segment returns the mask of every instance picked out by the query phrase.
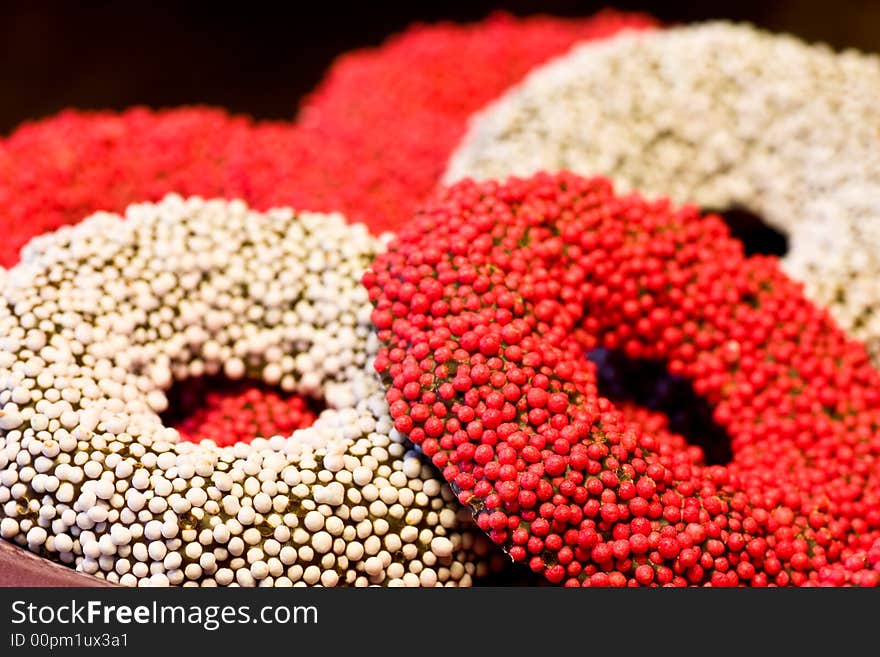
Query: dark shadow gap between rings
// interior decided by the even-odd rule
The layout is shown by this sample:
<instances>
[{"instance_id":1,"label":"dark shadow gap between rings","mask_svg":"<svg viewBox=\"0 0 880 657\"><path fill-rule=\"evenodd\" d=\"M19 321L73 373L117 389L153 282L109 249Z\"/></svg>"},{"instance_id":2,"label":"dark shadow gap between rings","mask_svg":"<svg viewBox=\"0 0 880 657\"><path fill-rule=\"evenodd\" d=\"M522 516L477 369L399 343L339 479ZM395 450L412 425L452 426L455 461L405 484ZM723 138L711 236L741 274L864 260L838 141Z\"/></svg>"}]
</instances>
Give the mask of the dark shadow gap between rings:
<instances>
[{"instance_id":1,"label":"dark shadow gap between rings","mask_svg":"<svg viewBox=\"0 0 880 657\"><path fill-rule=\"evenodd\" d=\"M511 562L505 564L503 569L498 572L475 578L474 585L481 587L537 587L552 586L544 576L532 571L523 563Z\"/></svg>"},{"instance_id":2,"label":"dark shadow gap between rings","mask_svg":"<svg viewBox=\"0 0 880 657\"><path fill-rule=\"evenodd\" d=\"M715 422L711 405L694 391L689 381L679 376L670 375L664 362L641 359L631 359L621 352L598 348L589 352L587 357L597 365L599 393L614 402L629 401L654 411L663 413L668 419L669 430L681 435L691 444L700 447L704 452L706 463L711 465L729 463L732 457L731 441L727 431Z\"/></svg>"},{"instance_id":3,"label":"dark shadow gap between rings","mask_svg":"<svg viewBox=\"0 0 880 657\"><path fill-rule=\"evenodd\" d=\"M781 257L787 254L789 249L789 243L788 236L766 223L760 216L741 206L735 206L724 210L710 209L705 210L706 213L712 213L720 215L729 229L732 236L744 244L746 255L771 255Z\"/></svg>"}]
</instances>

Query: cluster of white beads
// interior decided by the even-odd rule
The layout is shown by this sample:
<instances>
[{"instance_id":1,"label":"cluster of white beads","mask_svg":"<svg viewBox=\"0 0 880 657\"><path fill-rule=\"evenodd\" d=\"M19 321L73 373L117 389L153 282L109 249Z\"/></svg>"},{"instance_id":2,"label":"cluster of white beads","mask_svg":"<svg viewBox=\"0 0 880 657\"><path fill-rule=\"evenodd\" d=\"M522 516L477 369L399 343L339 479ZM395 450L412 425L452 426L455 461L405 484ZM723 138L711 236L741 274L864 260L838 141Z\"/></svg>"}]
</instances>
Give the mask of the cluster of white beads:
<instances>
[{"instance_id":1,"label":"cluster of white beads","mask_svg":"<svg viewBox=\"0 0 880 657\"><path fill-rule=\"evenodd\" d=\"M790 274L806 283L806 294L829 309L841 325L866 343L877 363L880 359L880 218L880 58L849 51L837 54L823 45L808 45L790 36L769 34L747 26L719 22L625 35L583 45L543 67L473 118L469 132L450 160L445 177L447 183L463 177L492 178L564 169L582 174L609 176L619 188L666 196L717 211L738 207L750 210L790 236L790 250L782 264Z\"/></svg>"},{"instance_id":2,"label":"cluster of white beads","mask_svg":"<svg viewBox=\"0 0 880 657\"><path fill-rule=\"evenodd\" d=\"M407 449L395 430L371 363L376 346L369 319L371 307L359 277L384 243L339 215L297 214L286 208L257 213L243 203L167 197L160 203L131 206L123 217L102 213L34 240L23 250L21 263L6 272L0 300L0 536L47 557L111 581L133 586L467 585L488 567L489 546L423 458ZM211 441L184 443L157 415L167 406L165 392L173 381L222 371L231 379L251 375L295 393L322 397L327 406L312 428L220 449Z\"/></svg>"}]
</instances>

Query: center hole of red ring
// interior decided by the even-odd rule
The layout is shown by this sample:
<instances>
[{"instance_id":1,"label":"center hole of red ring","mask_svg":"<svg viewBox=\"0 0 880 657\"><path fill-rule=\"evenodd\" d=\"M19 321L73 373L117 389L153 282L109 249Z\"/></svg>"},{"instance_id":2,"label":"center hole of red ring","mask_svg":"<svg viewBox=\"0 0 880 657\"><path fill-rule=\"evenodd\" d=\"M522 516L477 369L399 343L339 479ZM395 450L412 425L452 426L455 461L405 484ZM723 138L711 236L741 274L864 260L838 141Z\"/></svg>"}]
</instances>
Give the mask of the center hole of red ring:
<instances>
[{"instance_id":1,"label":"center hole of red ring","mask_svg":"<svg viewBox=\"0 0 880 657\"><path fill-rule=\"evenodd\" d=\"M707 401L695 392L689 381L681 377L669 374L664 362L630 358L621 352L598 348L588 353L588 358L597 365L599 393L614 402L630 402L666 416L669 430L680 435L703 451L705 462L710 465L721 465L729 463L732 458L731 440L726 430L714 421L712 407Z\"/></svg>"},{"instance_id":2,"label":"center hole of red ring","mask_svg":"<svg viewBox=\"0 0 880 657\"><path fill-rule=\"evenodd\" d=\"M176 381L167 392L168 408L161 416L164 424L178 429L182 440L193 442L209 439L221 446L242 442L248 443L256 437L287 436L295 431L312 425L323 408L321 402L283 391L279 388L251 380L231 380L221 376L207 376Z\"/></svg>"},{"instance_id":3,"label":"center hole of red ring","mask_svg":"<svg viewBox=\"0 0 880 657\"><path fill-rule=\"evenodd\" d=\"M712 213L720 215L728 227L732 236L744 243L745 255L771 255L781 257L787 254L789 249L788 236L765 222L761 216L744 207L736 206L722 210L703 210L707 213Z\"/></svg>"}]
</instances>

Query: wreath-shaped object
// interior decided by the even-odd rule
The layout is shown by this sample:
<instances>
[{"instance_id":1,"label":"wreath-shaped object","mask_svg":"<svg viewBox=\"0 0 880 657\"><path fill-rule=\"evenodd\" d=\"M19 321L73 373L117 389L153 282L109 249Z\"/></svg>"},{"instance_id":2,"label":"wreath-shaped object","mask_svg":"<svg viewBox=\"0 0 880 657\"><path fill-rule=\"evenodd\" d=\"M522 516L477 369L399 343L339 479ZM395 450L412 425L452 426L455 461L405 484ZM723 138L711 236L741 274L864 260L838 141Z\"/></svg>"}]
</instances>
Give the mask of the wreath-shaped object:
<instances>
[{"instance_id":1,"label":"wreath-shaped object","mask_svg":"<svg viewBox=\"0 0 880 657\"><path fill-rule=\"evenodd\" d=\"M515 559L554 582L568 585L703 584L876 584L880 554L880 440L880 380L862 345L847 338L768 257L747 257L718 216L701 217L695 208L615 194L607 181L562 173L500 183L464 181L439 193L374 263L364 280L375 306L373 317L383 345L375 363L390 388L387 397L395 426L432 458L482 528ZM617 350L632 358L664 361L669 371L686 378L714 410L714 420L729 433L733 458L727 466L675 463L661 454L654 434L634 429L612 403L598 394L595 367L586 355L595 348Z\"/></svg>"},{"instance_id":2,"label":"wreath-shaped object","mask_svg":"<svg viewBox=\"0 0 880 657\"><path fill-rule=\"evenodd\" d=\"M466 585L483 570L488 544L480 544L452 495L418 454L408 450L395 431L371 364L370 304L358 278L382 245L361 224L348 225L341 215L297 214L286 208L258 214L243 203L169 197L160 203L129 206L125 217L104 213L33 240L23 252L22 262L5 274L0 307L0 499L0 535L46 557L125 585ZM157 415L168 405L164 392L172 381L222 370L234 381L248 375L310 397L321 396L328 407L311 427L293 433L220 448L214 442L184 443Z\"/></svg>"}]
</instances>

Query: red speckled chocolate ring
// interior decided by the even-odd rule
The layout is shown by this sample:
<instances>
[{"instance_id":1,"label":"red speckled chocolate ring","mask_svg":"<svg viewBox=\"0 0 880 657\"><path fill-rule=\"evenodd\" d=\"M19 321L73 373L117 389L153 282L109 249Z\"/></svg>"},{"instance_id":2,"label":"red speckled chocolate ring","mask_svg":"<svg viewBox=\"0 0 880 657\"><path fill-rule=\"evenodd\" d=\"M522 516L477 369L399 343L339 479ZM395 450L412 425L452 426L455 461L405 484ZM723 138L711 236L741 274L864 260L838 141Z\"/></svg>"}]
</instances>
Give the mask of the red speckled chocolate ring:
<instances>
[{"instance_id":1,"label":"red speckled chocolate ring","mask_svg":"<svg viewBox=\"0 0 880 657\"><path fill-rule=\"evenodd\" d=\"M378 258L365 276L382 347L375 364L389 387L387 398L395 425L431 458L489 536L512 556L553 582L568 585L755 585L877 584L880 555L880 436L880 380L861 344L852 341L781 272L774 258L745 256L718 216L700 216L696 208L614 194L610 182L563 173L497 183L464 181L439 192ZM635 429L610 401L598 394L595 366L585 355L598 347L665 363L667 370L688 380L729 436L733 457L725 466L676 461L660 453L654 433Z\"/></svg>"}]
</instances>

